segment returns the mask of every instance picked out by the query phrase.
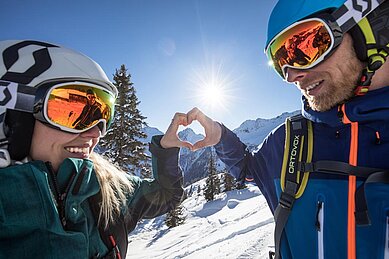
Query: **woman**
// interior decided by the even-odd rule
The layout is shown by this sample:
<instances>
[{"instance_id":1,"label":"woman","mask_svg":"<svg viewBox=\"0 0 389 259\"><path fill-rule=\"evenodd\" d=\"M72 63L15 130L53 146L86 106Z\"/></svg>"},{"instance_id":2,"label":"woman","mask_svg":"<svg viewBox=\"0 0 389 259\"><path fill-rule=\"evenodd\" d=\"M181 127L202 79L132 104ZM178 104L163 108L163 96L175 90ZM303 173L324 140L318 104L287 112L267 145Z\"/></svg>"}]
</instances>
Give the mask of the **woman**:
<instances>
[{"instance_id":1,"label":"woman","mask_svg":"<svg viewBox=\"0 0 389 259\"><path fill-rule=\"evenodd\" d=\"M165 136L153 136L150 150L153 155L153 166L154 180L144 180L124 173L111 164L93 151L100 138L106 131L113 119L114 100L117 95L117 91L98 64L86 56L68 49L44 42L32 41L1 41L0 48L3 59L0 65L0 84L3 88L4 98L0 102L0 190L0 258L125 258L128 234L140 219L156 217L175 207L180 201L183 192L181 171L178 165L178 146L190 146L177 141L175 125ZM87 91L94 90L97 100L103 109L109 112L81 127L72 126L73 120L85 104ZM177 114L173 120L177 122L183 120Z\"/></svg>"}]
</instances>

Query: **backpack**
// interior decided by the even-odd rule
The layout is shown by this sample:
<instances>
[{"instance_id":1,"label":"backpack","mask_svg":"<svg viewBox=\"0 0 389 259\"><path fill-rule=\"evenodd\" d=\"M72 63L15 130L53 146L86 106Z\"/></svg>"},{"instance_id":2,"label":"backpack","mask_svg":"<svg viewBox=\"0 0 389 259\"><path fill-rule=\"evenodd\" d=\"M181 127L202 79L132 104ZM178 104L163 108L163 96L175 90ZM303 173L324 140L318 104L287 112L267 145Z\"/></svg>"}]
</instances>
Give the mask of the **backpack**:
<instances>
[{"instance_id":1,"label":"backpack","mask_svg":"<svg viewBox=\"0 0 389 259\"><path fill-rule=\"evenodd\" d=\"M98 223L100 208L102 198L101 196L101 192L99 192L88 199L89 205L96 223L98 224L98 228L100 237L108 249L109 252L102 258L106 259L125 259L126 257L128 242L128 229L133 229L127 226L132 224L128 217L122 214L117 218L115 222L110 222L106 228L100 223L99 225ZM97 255L93 258L101 258L100 255Z\"/></svg>"},{"instance_id":2,"label":"backpack","mask_svg":"<svg viewBox=\"0 0 389 259\"><path fill-rule=\"evenodd\" d=\"M274 239L275 243L275 252L269 251L269 258L281 258L280 248L282 236L295 200L302 196L309 179L309 174L314 172L343 175L348 176L352 175L364 179L364 183L356 190L355 197L355 220L357 225L370 225L370 222L364 189L365 184L374 182L389 183L389 171L383 169L354 166L344 162L323 160L312 162L313 148L313 126L311 121L299 114L286 119L285 126L286 131L285 140L285 147L280 182L282 191L280 196L278 205L274 213L275 225Z\"/></svg>"}]
</instances>

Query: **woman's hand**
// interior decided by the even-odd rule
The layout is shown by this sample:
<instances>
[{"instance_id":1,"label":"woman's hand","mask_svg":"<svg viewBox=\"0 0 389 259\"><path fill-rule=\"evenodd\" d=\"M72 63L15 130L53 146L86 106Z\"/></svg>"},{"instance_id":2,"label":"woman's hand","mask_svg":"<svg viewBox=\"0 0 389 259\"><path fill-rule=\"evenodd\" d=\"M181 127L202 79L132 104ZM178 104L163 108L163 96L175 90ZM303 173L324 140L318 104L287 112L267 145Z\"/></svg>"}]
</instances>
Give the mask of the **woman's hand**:
<instances>
[{"instance_id":1,"label":"woman's hand","mask_svg":"<svg viewBox=\"0 0 389 259\"><path fill-rule=\"evenodd\" d=\"M176 113L173 118L170 125L165 134L162 138L160 142L161 146L164 148L180 147L184 147L188 148L192 150L193 148L192 144L186 141L183 141L179 139L177 132L180 125L186 126L188 125L187 114L181 113Z\"/></svg>"}]
</instances>

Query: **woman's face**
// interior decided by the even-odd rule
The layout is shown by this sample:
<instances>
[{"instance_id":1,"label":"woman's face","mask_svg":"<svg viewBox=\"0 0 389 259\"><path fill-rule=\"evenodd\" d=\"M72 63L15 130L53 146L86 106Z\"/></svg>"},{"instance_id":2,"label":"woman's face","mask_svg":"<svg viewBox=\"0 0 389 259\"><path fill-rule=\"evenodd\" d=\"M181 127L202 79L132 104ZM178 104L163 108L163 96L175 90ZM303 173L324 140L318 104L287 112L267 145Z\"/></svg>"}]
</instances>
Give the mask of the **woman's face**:
<instances>
[{"instance_id":1,"label":"woman's face","mask_svg":"<svg viewBox=\"0 0 389 259\"><path fill-rule=\"evenodd\" d=\"M59 166L65 158L79 158L81 159L88 158L100 139L101 133L98 127L96 126L85 132L76 134L74 133L69 133L52 128L38 121L36 121L33 134L30 152L30 156L34 160L50 161L54 170L57 171Z\"/></svg>"}]
</instances>

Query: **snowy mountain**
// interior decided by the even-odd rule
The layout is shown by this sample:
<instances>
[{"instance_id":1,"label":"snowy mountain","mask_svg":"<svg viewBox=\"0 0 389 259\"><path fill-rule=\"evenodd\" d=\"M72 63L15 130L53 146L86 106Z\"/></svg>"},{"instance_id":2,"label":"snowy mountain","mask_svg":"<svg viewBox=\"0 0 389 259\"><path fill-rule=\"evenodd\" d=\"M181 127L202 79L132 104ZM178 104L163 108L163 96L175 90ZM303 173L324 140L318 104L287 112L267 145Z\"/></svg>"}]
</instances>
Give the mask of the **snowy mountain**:
<instances>
[{"instance_id":1,"label":"snowy mountain","mask_svg":"<svg viewBox=\"0 0 389 259\"><path fill-rule=\"evenodd\" d=\"M255 120L247 120L241 124L238 128L233 131L239 138L244 144L246 144L250 151L254 151L257 147L266 137L270 132L283 123L284 123L286 118L294 115L299 113L301 111L296 111L290 113L286 112L274 118L270 119L263 119L259 118Z\"/></svg>"},{"instance_id":2,"label":"snowy mountain","mask_svg":"<svg viewBox=\"0 0 389 259\"><path fill-rule=\"evenodd\" d=\"M233 130L233 131L248 148L250 151L254 151L257 147L273 129L282 124L286 118L295 114L299 113L299 110L291 113L284 113L272 119L263 119L259 118L255 120L247 120L241 124L238 128ZM183 147L180 152L180 165L184 174L184 184L188 185L197 181L203 178L207 175L207 167L209 163L211 153L211 149L210 147L193 152ZM178 133L180 139L194 143L205 137L200 134L196 134L192 129L188 128ZM149 137L144 141L148 142L151 140L151 136L160 134L164 134L156 128L145 127L145 131ZM218 170L222 170L226 166L217 158L216 163Z\"/></svg>"},{"instance_id":3,"label":"snowy mountain","mask_svg":"<svg viewBox=\"0 0 389 259\"><path fill-rule=\"evenodd\" d=\"M164 223L165 215L149 220L142 221L134 231L130 234L127 258L148 259L177 259L181 258L190 259L197 259L201 258L214 259L224 258L229 259L245 259L267 258L269 251L273 249L273 237L274 221L265 199L256 186L249 185L247 189L230 191L226 193L219 194L214 201L206 202L201 192L196 192L199 187L203 188L206 180L201 180L186 189L192 189L191 195L182 203L186 217L185 224L169 229Z\"/></svg>"}]
</instances>

